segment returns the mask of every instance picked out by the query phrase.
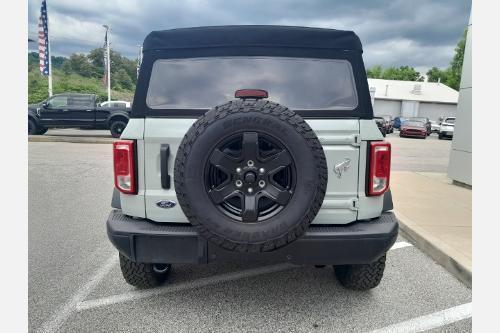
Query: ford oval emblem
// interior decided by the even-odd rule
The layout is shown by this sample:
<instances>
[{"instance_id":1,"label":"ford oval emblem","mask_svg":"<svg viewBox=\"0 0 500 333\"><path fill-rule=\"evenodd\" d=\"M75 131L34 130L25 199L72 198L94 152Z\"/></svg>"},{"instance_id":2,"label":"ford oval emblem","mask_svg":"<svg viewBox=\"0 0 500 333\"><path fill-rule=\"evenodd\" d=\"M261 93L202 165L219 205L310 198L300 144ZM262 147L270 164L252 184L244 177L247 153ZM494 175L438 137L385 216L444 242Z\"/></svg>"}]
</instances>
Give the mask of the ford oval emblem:
<instances>
[{"instance_id":1,"label":"ford oval emblem","mask_svg":"<svg viewBox=\"0 0 500 333\"><path fill-rule=\"evenodd\" d=\"M157 202L156 201L156 205L161 208L167 209L172 208L176 206L176 202L171 200L161 200Z\"/></svg>"}]
</instances>

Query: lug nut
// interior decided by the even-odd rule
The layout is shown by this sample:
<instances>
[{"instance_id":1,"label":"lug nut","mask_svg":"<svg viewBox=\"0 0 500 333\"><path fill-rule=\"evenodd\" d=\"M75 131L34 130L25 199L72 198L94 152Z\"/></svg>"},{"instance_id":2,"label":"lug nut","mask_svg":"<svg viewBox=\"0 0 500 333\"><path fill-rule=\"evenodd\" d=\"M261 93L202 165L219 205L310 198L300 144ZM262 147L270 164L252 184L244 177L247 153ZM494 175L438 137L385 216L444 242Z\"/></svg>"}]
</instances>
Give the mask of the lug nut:
<instances>
[{"instance_id":1,"label":"lug nut","mask_svg":"<svg viewBox=\"0 0 500 333\"><path fill-rule=\"evenodd\" d=\"M237 173L241 173L242 169L239 167L237 167L236 170Z\"/></svg>"},{"instance_id":2,"label":"lug nut","mask_svg":"<svg viewBox=\"0 0 500 333\"><path fill-rule=\"evenodd\" d=\"M241 180L236 180L235 184L237 187L241 187L243 184Z\"/></svg>"},{"instance_id":3,"label":"lug nut","mask_svg":"<svg viewBox=\"0 0 500 333\"><path fill-rule=\"evenodd\" d=\"M253 188L248 188L248 193L253 193Z\"/></svg>"},{"instance_id":4,"label":"lug nut","mask_svg":"<svg viewBox=\"0 0 500 333\"><path fill-rule=\"evenodd\" d=\"M259 173L264 174L265 170L264 168L260 168L259 171Z\"/></svg>"},{"instance_id":5,"label":"lug nut","mask_svg":"<svg viewBox=\"0 0 500 333\"><path fill-rule=\"evenodd\" d=\"M265 187L266 184L264 180L260 180L258 184L260 185L258 186L262 188Z\"/></svg>"},{"instance_id":6,"label":"lug nut","mask_svg":"<svg viewBox=\"0 0 500 333\"><path fill-rule=\"evenodd\" d=\"M251 160L250 159L247 163L248 166L250 167L254 166L254 162Z\"/></svg>"}]
</instances>

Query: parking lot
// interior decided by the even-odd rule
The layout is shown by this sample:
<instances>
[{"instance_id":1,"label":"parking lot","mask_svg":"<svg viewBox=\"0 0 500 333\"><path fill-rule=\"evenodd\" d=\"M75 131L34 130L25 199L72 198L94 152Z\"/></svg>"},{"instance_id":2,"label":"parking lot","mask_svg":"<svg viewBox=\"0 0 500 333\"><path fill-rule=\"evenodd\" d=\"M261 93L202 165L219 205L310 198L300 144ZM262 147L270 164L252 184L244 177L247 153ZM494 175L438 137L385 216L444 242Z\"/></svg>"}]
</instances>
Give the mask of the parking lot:
<instances>
[{"instance_id":1,"label":"parking lot","mask_svg":"<svg viewBox=\"0 0 500 333\"><path fill-rule=\"evenodd\" d=\"M249 264L239 263L174 266L167 285L153 290L137 290L125 283L121 276L117 253L108 240L105 231L105 221L110 209L111 192L113 187L111 149L110 144L90 144L31 142L29 148L29 331L62 332L156 332L160 331L245 332L359 332L376 330L401 331L470 332L472 319L463 313L470 313L471 291L423 253L400 237L388 256L385 274L380 286L369 292L354 292L342 288L335 278L332 267L319 268L266 262ZM435 133L425 140L399 138L396 133L386 136L393 144L393 170L408 170L428 172L446 172L451 141L438 140ZM51 135L73 131L78 135L78 130L55 130L46 134Z\"/></svg>"}]
</instances>

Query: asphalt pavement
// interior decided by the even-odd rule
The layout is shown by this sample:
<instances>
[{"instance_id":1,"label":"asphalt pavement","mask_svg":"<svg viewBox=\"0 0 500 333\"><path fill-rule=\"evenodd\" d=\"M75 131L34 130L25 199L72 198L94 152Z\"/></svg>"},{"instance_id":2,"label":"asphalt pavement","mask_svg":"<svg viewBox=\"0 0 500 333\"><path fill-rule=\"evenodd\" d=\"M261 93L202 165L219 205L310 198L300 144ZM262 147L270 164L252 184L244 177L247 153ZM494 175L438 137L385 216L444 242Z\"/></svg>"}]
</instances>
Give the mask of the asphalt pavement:
<instances>
[{"instance_id":1,"label":"asphalt pavement","mask_svg":"<svg viewBox=\"0 0 500 333\"><path fill-rule=\"evenodd\" d=\"M105 221L109 211L113 185L112 174L111 145L38 142L30 142L29 148L29 331L62 332L275 332L360 332L381 329L388 331L420 331L430 329L435 332L471 332L470 303L472 298L471 291L431 259L400 237L394 249L388 253L386 272L380 286L368 292L355 292L344 289L336 280L331 267L319 268L266 262L249 264L235 262L223 264L198 265L174 265L168 284L164 287L146 291L137 290L125 283L121 276L117 253L106 236ZM394 146L404 146L399 150L411 156L413 151L397 140L414 140L391 137ZM439 159L432 157L435 163L431 168L440 168ZM403 169L407 164L397 162L397 156L393 161ZM420 142L436 144L428 139Z\"/></svg>"},{"instance_id":2,"label":"asphalt pavement","mask_svg":"<svg viewBox=\"0 0 500 333\"><path fill-rule=\"evenodd\" d=\"M387 135L386 140L392 143L391 170L398 171L434 172L447 173L452 140L448 139L439 140L437 134L433 133L425 139L415 138L403 138L399 137L399 131Z\"/></svg>"}]
</instances>

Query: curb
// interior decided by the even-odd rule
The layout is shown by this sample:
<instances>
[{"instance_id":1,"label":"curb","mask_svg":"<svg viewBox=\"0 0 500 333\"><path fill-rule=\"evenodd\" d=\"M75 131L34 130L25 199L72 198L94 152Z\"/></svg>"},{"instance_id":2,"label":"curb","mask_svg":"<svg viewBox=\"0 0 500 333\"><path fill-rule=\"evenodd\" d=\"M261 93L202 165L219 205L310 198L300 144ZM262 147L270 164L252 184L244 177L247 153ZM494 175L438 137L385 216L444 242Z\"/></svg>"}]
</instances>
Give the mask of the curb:
<instances>
[{"instance_id":1,"label":"curb","mask_svg":"<svg viewBox=\"0 0 500 333\"><path fill-rule=\"evenodd\" d=\"M418 248L428 255L469 288L472 288L472 274L471 270L467 268L444 251L434 242L431 241L423 236L416 230L403 221L405 220L398 211L394 211L399 221L399 230L401 235L416 246Z\"/></svg>"},{"instance_id":2,"label":"curb","mask_svg":"<svg viewBox=\"0 0 500 333\"><path fill-rule=\"evenodd\" d=\"M28 142L58 142L75 143L98 144L110 144L116 141L118 139L110 138L104 138L106 137L100 138L96 137L68 136L50 136L28 135Z\"/></svg>"}]
</instances>

